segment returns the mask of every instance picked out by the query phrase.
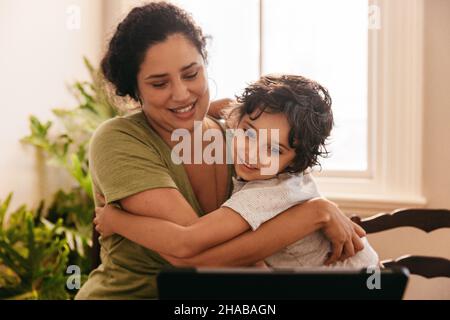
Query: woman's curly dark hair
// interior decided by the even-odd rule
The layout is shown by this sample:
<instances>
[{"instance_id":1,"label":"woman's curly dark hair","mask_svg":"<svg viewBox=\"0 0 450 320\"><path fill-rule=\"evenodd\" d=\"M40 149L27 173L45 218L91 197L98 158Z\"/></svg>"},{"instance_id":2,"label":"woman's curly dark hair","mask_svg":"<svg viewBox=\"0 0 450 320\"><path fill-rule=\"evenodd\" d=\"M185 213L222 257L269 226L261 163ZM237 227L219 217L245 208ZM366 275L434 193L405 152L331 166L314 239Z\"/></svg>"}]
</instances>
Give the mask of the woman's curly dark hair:
<instances>
[{"instance_id":1,"label":"woman's curly dark hair","mask_svg":"<svg viewBox=\"0 0 450 320\"><path fill-rule=\"evenodd\" d=\"M327 89L316 82L301 76L293 75L268 75L262 77L257 81L246 88L241 96L237 96L237 104L227 111L228 119L237 124L246 114L251 115L257 110L259 111L249 119L255 120L264 112L285 114L290 125L289 142L290 147L295 149L296 155L292 164L285 170L292 173L303 172L312 166L319 165L318 157L326 157L329 153L326 148L326 140L330 135L333 125L332 101Z\"/></svg>"},{"instance_id":2,"label":"woman's curly dark hair","mask_svg":"<svg viewBox=\"0 0 450 320\"><path fill-rule=\"evenodd\" d=\"M185 11L175 5L165 2L152 2L143 6L134 8L118 26L115 33L110 41L108 49L101 63L101 69L106 79L110 81L115 87L117 96L129 96L134 100L139 101L139 97L137 87L137 76L140 66L144 59L146 51L153 45L164 41L171 35L179 33L184 35L195 46L206 62L207 58L206 45L206 39L201 30L195 23L191 16Z\"/></svg>"}]
</instances>

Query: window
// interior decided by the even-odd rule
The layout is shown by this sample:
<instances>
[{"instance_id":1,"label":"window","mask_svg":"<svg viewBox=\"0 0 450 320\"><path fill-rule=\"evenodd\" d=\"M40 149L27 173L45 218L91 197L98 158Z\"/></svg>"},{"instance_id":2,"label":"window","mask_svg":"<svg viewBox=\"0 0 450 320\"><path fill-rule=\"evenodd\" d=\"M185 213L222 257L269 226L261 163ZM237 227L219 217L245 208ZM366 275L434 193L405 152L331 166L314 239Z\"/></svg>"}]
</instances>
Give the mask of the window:
<instances>
[{"instance_id":1,"label":"window","mask_svg":"<svg viewBox=\"0 0 450 320\"><path fill-rule=\"evenodd\" d=\"M322 0L318 1L300 0L281 1L277 0L263 0L262 20L263 44L262 49L263 73L278 72L300 74L318 81L328 89L332 98L335 117L335 125L330 142L331 157L322 161L324 170L367 171L367 45L368 41L367 20L368 3L360 0L337 1L333 0Z\"/></svg>"},{"instance_id":2,"label":"window","mask_svg":"<svg viewBox=\"0 0 450 320\"><path fill-rule=\"evenodd\" d=\"M210 81L211 99L228 97L232 98L246 87L247 83L258 79L260 74L259 67L260 52L259 29L259 0L229 0L225 1L217 0L178 0L173 2L191 13L195 20L202 28L205 34L211 37L208 47L208 74Z\"/></svg>"},{"instance_id":3,"label":"window","mask_svg":"<svg viewBox=\"0 0 450 320\"><path fill-rule=\"evenodd\" d=\"M209 73L213 97L231 97L240 93L247 83L258 78L261 74L276 73L300 74L318 81L329 90L333 100L333 108L335 116L335 126L330 139L329 150L332 156L322 161L324 170L367 172L367 70L368 42L367 19L368 3L360 0L337 1L333 0L312 1L308 0L251 0L243 1L235 0L227 1L186 0L175 2L191 12L205 32L213 37L209 50L210 56Z\"/></svg>"},{"instance_id":4,"label":"window","mask_svg":"<svg viewBox=\"0 0 450 320\"><path fill-rule=\"evenodd\" d=\"M322 162L324 170L317 175L320 186L326 196L336 201L343 207L359 213L392 209L401 206L422 206L425 202L421 190L421 169L422 62L423 0L372 0L368 1L302 0L179 0L174 2L191 12L207 34L212 35L209 72L213 98L231 97L240 93L247 83L257 79L261 74L274 73L294 73L304 75L318 81L328 88L333 101L335 124L329 146L332 156ZM376 28L369 28L371 22Z\"/></svg>"}]
</instances>

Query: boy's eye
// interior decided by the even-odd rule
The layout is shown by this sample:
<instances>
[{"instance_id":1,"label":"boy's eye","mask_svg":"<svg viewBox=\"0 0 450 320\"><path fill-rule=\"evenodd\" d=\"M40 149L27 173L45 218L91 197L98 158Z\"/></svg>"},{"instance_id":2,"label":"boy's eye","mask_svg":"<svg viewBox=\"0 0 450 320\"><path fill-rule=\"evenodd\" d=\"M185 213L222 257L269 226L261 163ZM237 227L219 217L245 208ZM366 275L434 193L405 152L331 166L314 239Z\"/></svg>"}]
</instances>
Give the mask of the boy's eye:
<instances>
[{"instance_id":1,"label":"boy's eye","mask_svg":"<svg viewBox=\"0 0 450 320\"><path fill-rule=\"evenodd\" d=\"M244 133L246 137L249 137L247 138L254 140L252 139L256 139L256 134L255 130L251 129L244 129Z\"/></svg>"},{"instance_id":2,"label":"boy's eye","mask_svg":"<svg viewBox=\"0 0 450 320\"><path fill-rule=\"evenodd\" d=\"M271 150L271 154L274 155L280 155L281 153L280 149L277 147L272 147Z\"/></svg>"}]
</instances>

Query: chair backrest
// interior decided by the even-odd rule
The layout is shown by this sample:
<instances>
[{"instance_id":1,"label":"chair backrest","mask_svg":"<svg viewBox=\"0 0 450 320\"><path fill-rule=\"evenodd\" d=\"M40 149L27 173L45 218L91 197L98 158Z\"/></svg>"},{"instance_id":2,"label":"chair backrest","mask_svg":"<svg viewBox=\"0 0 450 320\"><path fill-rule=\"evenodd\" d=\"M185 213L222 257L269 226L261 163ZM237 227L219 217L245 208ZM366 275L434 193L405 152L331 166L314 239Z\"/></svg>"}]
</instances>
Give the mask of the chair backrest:
<instances>
[{"instance_id":1,"label":"chair backrest","mask_svg":"<svg viewBox=\"0 0 450 320\"><path fill-rule=\"evenodd\" d=\"M450 228L450 210L444 209L402 209L387 213L382 213L362 220L359 216L351 216L352 221L364 228L368 234L380 232L402 227L413 227L428 233L441 228ZM450 260L438 257L406 255L393 260L386 260L381 262L384 266L389 267L397 266L408 268L411 274L420 275L427 278L440 277L450 277Z\"/></svg>"}]
</instances>

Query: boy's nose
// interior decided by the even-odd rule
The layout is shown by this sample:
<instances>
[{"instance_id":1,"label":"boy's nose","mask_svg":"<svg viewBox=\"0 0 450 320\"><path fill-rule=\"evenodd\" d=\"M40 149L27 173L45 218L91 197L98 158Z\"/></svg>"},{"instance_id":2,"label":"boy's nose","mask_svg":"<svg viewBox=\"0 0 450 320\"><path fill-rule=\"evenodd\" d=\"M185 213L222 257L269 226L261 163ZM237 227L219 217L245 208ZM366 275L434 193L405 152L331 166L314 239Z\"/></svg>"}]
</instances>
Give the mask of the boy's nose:
<instances>
[{"instance_id":1,"label":"boy's nose","mask_svg":"<svg viewBox=\"0 0 450 320\"><path fill-rule=\"evenodd\" d=\"M256 165L258 164L258 147L257 143L253 142L251 142L247 140L245 151L245 160L249 163L247 164Z\"/></svg>"}]
</instances>

